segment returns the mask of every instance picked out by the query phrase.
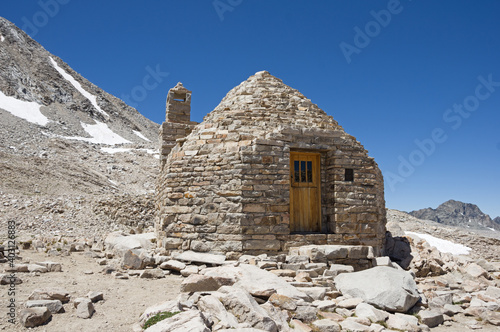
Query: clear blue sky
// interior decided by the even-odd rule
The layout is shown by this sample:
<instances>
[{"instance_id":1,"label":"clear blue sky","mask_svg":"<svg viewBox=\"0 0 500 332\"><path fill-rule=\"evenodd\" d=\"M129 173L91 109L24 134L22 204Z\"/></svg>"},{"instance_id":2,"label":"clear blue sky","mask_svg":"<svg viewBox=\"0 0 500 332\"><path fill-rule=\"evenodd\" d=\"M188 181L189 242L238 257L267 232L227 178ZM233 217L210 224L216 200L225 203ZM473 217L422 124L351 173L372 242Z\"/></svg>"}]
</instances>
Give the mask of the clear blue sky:
<instances>
[{"instance_id":1,"label":"clear blue sky","mask_svg":"<svg viewBox=\"0 0 500 332\"><path fill-rule=\"evenodd\" d=\"M493 217L499 216L500 152L500 2L495 0L473 1L388 0L380 1L293 1L238 0L196 1L127 1L40 0L4 2L0 14L28 32L49 51L60 57L85 77L108 92L127 100L147 117L158 123L163 122L166 92L180 80L192 91L192 120L199 121L216 106L229 90L257 71L267 70L304 94L337 120L347 132L357 137L379 164L385 177L387 207L408 211L437 205L449 199L474 203ZM144 80L150 71L157 71L156 81Z\"/></svg>"}]
</instances>

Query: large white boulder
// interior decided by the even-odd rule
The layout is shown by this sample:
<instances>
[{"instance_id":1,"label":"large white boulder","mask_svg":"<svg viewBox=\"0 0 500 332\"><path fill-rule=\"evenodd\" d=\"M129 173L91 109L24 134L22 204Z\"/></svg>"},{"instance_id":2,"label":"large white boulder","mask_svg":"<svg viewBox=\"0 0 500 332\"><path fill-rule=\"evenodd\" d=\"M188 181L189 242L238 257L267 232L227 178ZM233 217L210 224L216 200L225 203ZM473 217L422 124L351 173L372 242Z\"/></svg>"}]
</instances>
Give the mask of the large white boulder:
<instances>
[{"instance_id":1,"label":"large white boulder","mask_svg":"<svg viewBox=\"0 0 500 332\"><path fill-rule=\"evenodd\" d=\"M104 242L108 250L113 250L117 255L122 256L126 251L134 249L144 249L148 250L154 247L156 245L152 242L155 241L156 237L155 233L146 233L130 235L126 235L120 232L111 232L106 238Z\"/></svg>"},{"instance_id":2,"label":"large white boulder","mask_svg":"<svg viewBox=\"0 0 500 332\"><path fill-rule=\"evenodd\" d=\"M241 264L237 267L231 266L223 266L204 270L204 275L214 277L220 277L237 280L234 285L243 288L252 295L265 293L272 289L274 289L278 294L287 296L296 299L302 299L309 302L312 302L312 298L288 283L283 279L268 271L262 270L255 266L246 264Z\"/></svg>"},{"instance_id":3,"label":"large white boulder","mask_svg":"<svg viewBox=\"0 0 500 332\"><path fill-rule=\"evenodd\" d=\"M357 272L340 274L334 280L337 288L343 294L361 298L367 303L371 304L380 309L392 312L407 312L412 306L416 304L420 297L417 288L416 284L411 275L407 272L392 268L381 266Z\"/></svg>"}]
</instances>

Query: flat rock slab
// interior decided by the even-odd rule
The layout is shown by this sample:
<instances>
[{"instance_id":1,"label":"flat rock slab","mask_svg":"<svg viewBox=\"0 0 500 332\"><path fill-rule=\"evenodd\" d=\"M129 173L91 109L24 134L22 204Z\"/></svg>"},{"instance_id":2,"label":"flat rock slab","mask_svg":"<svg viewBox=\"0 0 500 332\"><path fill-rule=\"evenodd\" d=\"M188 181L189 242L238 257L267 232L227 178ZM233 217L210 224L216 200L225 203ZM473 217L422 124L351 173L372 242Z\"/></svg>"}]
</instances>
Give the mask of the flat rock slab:
<instances>
[{"instance_id":1,"label":"flat rock slab","mask_svg":"<svg viewBox=\"0 0 500 332\"><path fill-rule=\"evenodd\" d=\"M308 295L288 283L283 279L268 271L262 270L255 266L246 264L241 264L237 267L231 266L224 266L207 269L204 274L215 278L220 277L236 280L234 285L244 289L253 295L268 293L270 297L273 293L268 290L275 290L278 294L287 296L296 299L302 299L308 302L312 302L312 298Z\"/></svg>"},{"instance_id":2,"label":"flat rock slab","mask_svg":"<svg viewBox=\"0 0 500 332\"><path fill-rule=\"evenodd\" d=\"M69 292L63 289L57 288L46 288L44 289L35 289L30 295L28 299L31 300L59 300L63 303L65 303L69 301L70 297Z\"/></svg>"},{"instance_id":3,"label":"flat rock slab","mask_svg":"<svg viewBox=\"0 0 500 332\"><path fill-rule=\"evenodd\" d=\"M204 264L221 265L225 262L226 256L222 255L206 253L200 253L192 251L186 251L181 253L175 254L172 255L174 259L181 261L201 263Z\"/></svg>"},{"instance_id":4,"label":"flat rock slab","mask_svg":"<svg viewBox=\"0 0 500 332\"><path fill-rule=\"evenodd\" d=\"M64 312L64 309L61 301L59 300L30 300L25 303L26 308L42 307L46 307L52 314Z\"/></svg>"},{"instance_id":5,"label":"flat rock slab","mask_svg":"<svg viewBox=\"0 0 500 332\"><path fill-rule=\"evenodd\" d=\"M407 312L420 298L416 284L411 275L407 272L392 268L381 266L357 272L340 274L334 280L337 288L343 294L361 298L365 302L371 304L380 309L392 312Z\"/></svg>"}]
</instances>

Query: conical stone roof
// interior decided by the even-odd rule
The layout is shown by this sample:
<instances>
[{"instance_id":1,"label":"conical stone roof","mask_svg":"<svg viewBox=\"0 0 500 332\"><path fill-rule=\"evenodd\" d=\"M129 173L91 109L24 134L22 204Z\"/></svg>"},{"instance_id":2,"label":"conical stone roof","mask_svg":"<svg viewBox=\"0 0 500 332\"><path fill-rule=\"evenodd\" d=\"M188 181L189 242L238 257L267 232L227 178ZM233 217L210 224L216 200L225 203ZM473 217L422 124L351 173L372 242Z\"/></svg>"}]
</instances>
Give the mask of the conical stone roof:
<instances>
[{"instance_id":1,"label":"conical stone roof","mask_svg":"<svg viewBox=\"0 0 500 332\"><path fill-rule=\"evenodd\" d=\"M215 134L220 131L221 142L226 141L238 140L243 136L244 140L259 139L279 140L284 135L288 135L292 132L299 131L304 134L311 135L321 132L335 133L337 140L349 140L365 152L364 148L350 135L346 134L341 126L330 116L300 92L283 83L282 80L265 71L260 71L250 77L245 81L229 91L216 108L205 117L202 123L195 128L182 145L182 149L186 150L199 143L200 136ZM305 140L296 142L296 148L312 148ZM210 152L216 141L207 142L202 149ZM328 148L326 147L316 146L315 148Z\"/></svg>"}]
</instances>

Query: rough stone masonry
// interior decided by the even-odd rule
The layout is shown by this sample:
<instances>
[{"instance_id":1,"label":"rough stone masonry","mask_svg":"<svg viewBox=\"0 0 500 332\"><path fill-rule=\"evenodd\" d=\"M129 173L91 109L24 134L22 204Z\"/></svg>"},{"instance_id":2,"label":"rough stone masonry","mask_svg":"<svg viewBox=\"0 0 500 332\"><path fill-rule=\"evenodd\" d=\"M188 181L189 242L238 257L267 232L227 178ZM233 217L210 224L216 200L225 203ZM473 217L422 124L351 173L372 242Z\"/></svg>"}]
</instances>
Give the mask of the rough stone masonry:
<instances>
[{"instance_id":1,"label":"rough stone masonry","mask_svg":"<svg viewBox=\"0 0 500 332\"><path fill-rule=\"evenodd\" d=\"M382 175L375 161L354 137L346 133L336 121L298 91L286 85L279 79L261 70L230 91L216 108L199 124L190 121L191 92L180 83L170 90L167 98L166 119L160 130L161 148L161 171L157 184L157 199L158 217L155 225L159 245L170 251L192 250L198 252L215 252L237 257L243 254L275 253L287 251L292 247L310 244L334 244L372 247L374 255L379 255L383 247L386 218L383 181ZM308 210L317 209L317 214Z\"/></svg>"}]
</instances>

